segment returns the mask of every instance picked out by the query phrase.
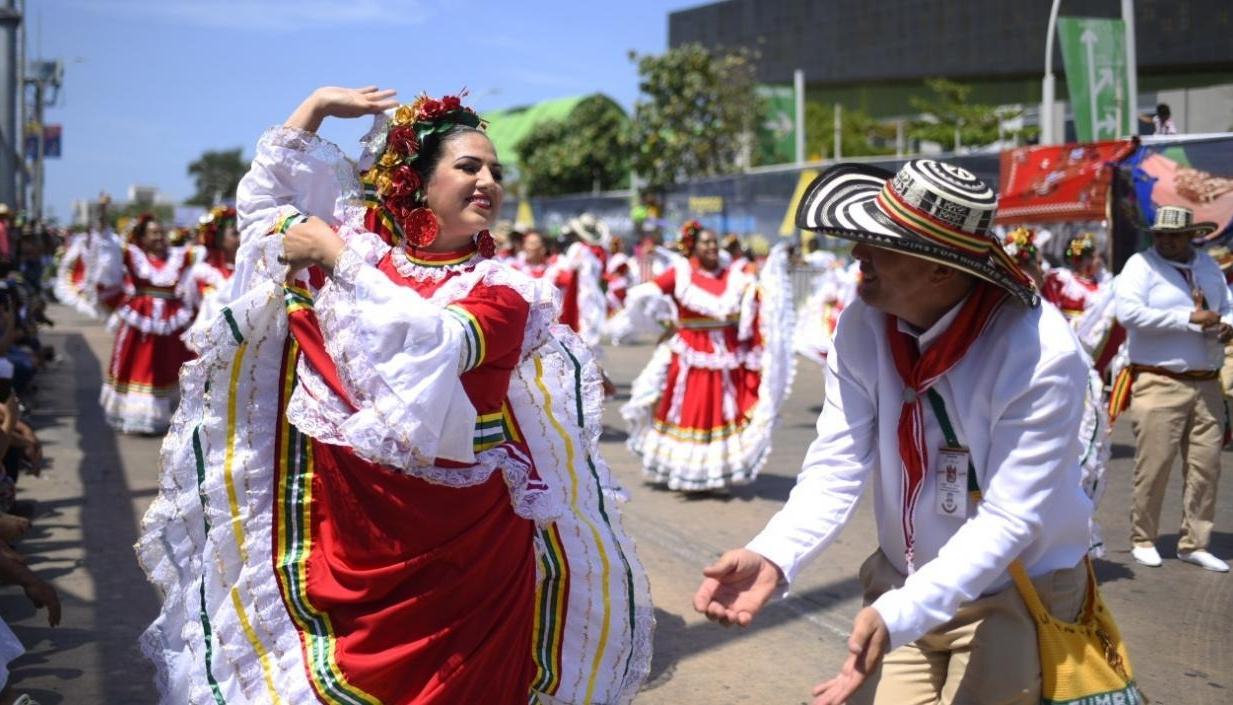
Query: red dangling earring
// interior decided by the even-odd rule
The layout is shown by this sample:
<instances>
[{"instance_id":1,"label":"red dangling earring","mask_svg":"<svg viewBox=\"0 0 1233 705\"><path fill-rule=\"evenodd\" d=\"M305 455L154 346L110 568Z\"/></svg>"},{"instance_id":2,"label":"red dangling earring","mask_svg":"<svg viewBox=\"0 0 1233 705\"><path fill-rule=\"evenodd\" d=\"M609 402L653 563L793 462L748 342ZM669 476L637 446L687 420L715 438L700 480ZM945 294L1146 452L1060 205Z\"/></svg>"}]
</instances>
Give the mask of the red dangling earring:
<instances>
[{"instance_id":1,"label":"red dangling earring","mask_svg":"<svg viewBox=\"0 0 1233 705\"><path fill-rule=\"evenodd\" d=\"M478 250L481 256L488 258L492 258L495 254L495 241L488 230L483 230L478 234L476 239Z\"/></svg>"},{"instance_id":2,"label":"red dangling earring","mask_svg":"<svg viewBox=\"0 0 1233 705\"><path fill-rule=\"evenodd\" d=\"M439 224L433 211L426 207L420 207L411 211L401 223L409 245L416 247L426 247L432 244L439 234Z\"/></svg>"}]
</instances>

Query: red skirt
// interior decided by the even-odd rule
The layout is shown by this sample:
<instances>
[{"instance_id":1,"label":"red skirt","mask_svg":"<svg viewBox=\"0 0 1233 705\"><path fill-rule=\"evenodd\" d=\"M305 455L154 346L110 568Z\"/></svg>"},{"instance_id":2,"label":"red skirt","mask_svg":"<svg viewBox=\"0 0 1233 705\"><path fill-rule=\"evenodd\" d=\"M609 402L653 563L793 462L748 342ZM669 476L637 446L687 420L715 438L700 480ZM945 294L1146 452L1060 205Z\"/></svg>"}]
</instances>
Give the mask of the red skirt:
<instances>
[{"instance_id":1,"label":"red skirt","mask_svg":"<svg viewBox=\"0 0 1233 705\"><path fill-rule=\"evenodd\" d=\"M364 701L363 693L385 705L526 704L534 671L531 649L536 583L532 522L515 515L502 473L494 472L486 482L470 487L448 487L398 473L358 458L349 448L317 442L297 432L284 418L276 455L279 501L275 501L274 556L281 594L300 635L309 679L323 703ZM293 325L308 360L321 361L318 338ZM282 409L291 391L284 388Z\"/></svg>"}]
</instances>

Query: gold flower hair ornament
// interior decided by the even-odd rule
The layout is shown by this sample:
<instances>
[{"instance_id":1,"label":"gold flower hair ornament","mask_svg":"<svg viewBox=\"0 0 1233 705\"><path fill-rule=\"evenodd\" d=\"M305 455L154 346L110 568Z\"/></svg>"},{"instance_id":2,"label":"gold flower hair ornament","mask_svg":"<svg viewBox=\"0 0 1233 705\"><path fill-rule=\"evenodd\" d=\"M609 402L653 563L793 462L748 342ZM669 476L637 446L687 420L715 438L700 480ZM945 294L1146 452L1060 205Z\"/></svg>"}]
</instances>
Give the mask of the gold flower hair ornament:
<instances>
[{"instance_id":1,"label":"gold flower hair ornament","mask_svg":"<svg viewBox=\"0 0 1233 705\"><path fill-rule=\"evenodd\" d=\"M1038 250L1035 240L1035 232L1022 226L1009 231L1004 239L1003 248L1006 254L1021 264L1037 259Z\"/></svg>"},{"instance_id":2,"label":"gold flower hair ornament","mask_svg":"<svg viewBox=\"0 0 1233 705\"><path fill-rule=\"evenodd\" d=\"M237 221L237 213L234 207L220 205L213 208L200 219L197 229L198 242L203 245L210 248L219 246L218 239L225 230L228 224L235 225Z\"/></svg>"},{"instance_id":3,"label":"gold flower hair ornament","mask_svg":"<svg viewBox=\"0 0 1233 705\"><path fill-rule=\"evenodd\" d=\"M425 204L426 186L415 164L445 132L459 125L483 130L487 124L470 108L461 104L462 95L447 95L438 100L422 94L412 103L400 105L394 111L384 136L384 145L372 166L362 176L365 200L370 212L365 225L378 233L384 230L386 234L413 247L424 247L435 241L439 231L438 219Z\"/></svg>"},{"instance_id":4,"label":"gold flower hair ornament","mask_svg":"<svg viewBox=\"0 0 1233 705\"><path fill-rule=\"evenodd\" d=\"M1095 252L1095 244L1091 234L1085 232L1070 240L1065 251L1065 255L1068 260L1078 260Z\"/></svg>"}]
</instances>

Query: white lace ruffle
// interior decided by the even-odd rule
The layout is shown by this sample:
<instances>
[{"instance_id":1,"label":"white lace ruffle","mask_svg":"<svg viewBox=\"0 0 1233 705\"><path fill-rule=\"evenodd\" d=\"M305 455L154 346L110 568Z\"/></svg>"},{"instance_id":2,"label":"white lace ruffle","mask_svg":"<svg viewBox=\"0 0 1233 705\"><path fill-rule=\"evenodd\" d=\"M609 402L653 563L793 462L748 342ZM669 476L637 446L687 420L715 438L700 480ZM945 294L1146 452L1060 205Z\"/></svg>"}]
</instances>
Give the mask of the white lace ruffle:
<instances>
[{"instance_id":1,"label":"white lace ruffle","mask_svg":"<svg viewBox=\"0 0 1233 705\"><path fill-rule=\"evenodd\" d=\"M723 320L739 315L748 288L755 284L754 278L742 271L734 270L728 271L724 291L717 296L692 283L694 270L688 261L681 261L674 264L676 279L673 293L679 306L698 312L715 319ZM698 271L701 276L715 277L714 274Z\"/></svg>"},{"instance_id":2,"label":"white lace ruffle","mask_svg":"<svg viewBox=\"0 0 1233 705\"><path fill-rule=\"evenodd\" d=\"M170 248L168 256L162 267L156 267L152 264L144 251L133 245L128 245L126 249L128 263L134 277L158 287L170 287L179 285L184 277L186 267L188 261L189 249L182 247L176 247Z\"/></svg>"},{"instance_id":3,"label":"white lace ruffle","mask_svg":"<svg viewBox=\"0 0 1233 705\"><path fill-rule=\"evenodd\" d=\"M136 391L120 392L105 382L101 389L99 402L109 426L123 433L134 433L157 434L167 430L178 401L178 389L164 395L158 395Z\"/></svg>"},{"instance_id":4,"label":"white lace ruffle","mask_svg":"<svg viewBox=\"0 0 1233 705\"><path fill-rule=\"evenodd\" d=\"M121 324L129 326L143 333L163 336L178 334L190 325L194 317L194 309L187 305L182 304L171 314L166 314L167 300L154 298L151 313L147 315L139 313L127 302L114 311L108 323L109 329L116 330Z\"/></svg>"},{"instance_id":5,"label":"white lace ruffle","mask_svg":"<svg viewBox=\"0 0 1233 705\"><path fill-rule=\"evenodd\" d=\"M73 308L80 313L92 318L98 318L97 306L88 296L92 286L89 277L89 266L87 262L87 235L80 234L73 237L58 263L53 289L57 301ZM72 280L72 270L79 261L83 268L83 279L75 284Z\"/></svg>"},{"instance_id":6,"label":"white lace ruffle","mask_svg":"<svg viewBox=\"0 0 1233 705\"><path fill-rule=\"evenodd\" d=\"M439 457L469 464L475 460L472 445L476 413L458 377L459 337L451 337L442 311L408 288L400 287L365 261L375 253L365 247L364 237L351 238L339 257L332 276L315 299L314 310L320 324L327 352L337 365L339 377L357 408L336 431L363 458L404 471L431 464Z\"/></svg>"},{"instance_id":7,"label":"white lace ruffle","mask_svg":"<svg viewBox=\"0 0 1233 705\"><path fill-rule=\"evenodd\" d=\"M671 322L678 319L677 307L670 296L664 294L654 282L646 282L632 287L628 290L623 308L606 321L603 334L616 345L638 335L660 335Z\"/></svg>"},{"instance_id":8,"label":"white lace ruffle","mask_svg":"<svg viewBox=\"0 0 1233 705\"><path fill-rule=\"evenodd\" d=\"M732 370L742 368L757 370L761 368L763 352L763 348L759 346L735 350L727 348L724 341L722 331L711 331L710 339L714 352L708 352L692 347L678 336L673 336L668 342L669 349L676 354L683 364L693 368L724 370Z\"/></svg>"}]
</instances>

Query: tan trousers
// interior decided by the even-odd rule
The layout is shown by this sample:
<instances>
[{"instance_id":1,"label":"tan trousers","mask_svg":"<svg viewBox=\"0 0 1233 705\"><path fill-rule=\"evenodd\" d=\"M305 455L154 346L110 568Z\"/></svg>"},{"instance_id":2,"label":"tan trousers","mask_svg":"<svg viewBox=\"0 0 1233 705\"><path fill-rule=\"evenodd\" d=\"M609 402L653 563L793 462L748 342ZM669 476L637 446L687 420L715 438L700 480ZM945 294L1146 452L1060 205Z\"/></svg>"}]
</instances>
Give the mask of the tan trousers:
<instances>
[{"instance_id":1,"label":"tan trousers","mask_svg":"<svg viewBox=\"0 0 1233 705\"><path fill-rule=\"evenodd\" d=\"M1233 397L1233 345L1225 346L1225 357L1220 372L1220 378L1223 392L1226 397Z\"/></svg>"},{"instance_id":2,"label":"tan trousers","mask_svg":"<svg viewBox=\"0 0 1233 705\"><path fill-rule=\"evenodd\" d=\"M1206 549L1209 543L1214 518L1225 412L1221 383L1217 380L1179 380L1155 373L1140 372L1133 383L1130 410L1136 446L1131 519L1133 543L1137 546L1153 545L1158 535L1160 514L1172 466L1180 451L1183 479L1183 515L1178 541L1178 551Z\"/></svg>"},{"instance_id":3,"label":"tan trousers","mask_svg":"<svg viewBox=\"0 0 1233 705\"><path fill-rule=\"evenodd\" d=\"M887 653L878 669L849 700L849 705L1036 705L1040 704L1041 674L1035 625L1014 584L1000 592L963 604L954 618L916 641ZM1081 562L1074 568L1052 572L1032 580L1042 601L1056 617L1073 622L1083 605L1087 577L1086 566ZM860 572L866 606L887 590L902 586L905 579L879 550L865 561Z\"/></svg>"}]
</instances>

